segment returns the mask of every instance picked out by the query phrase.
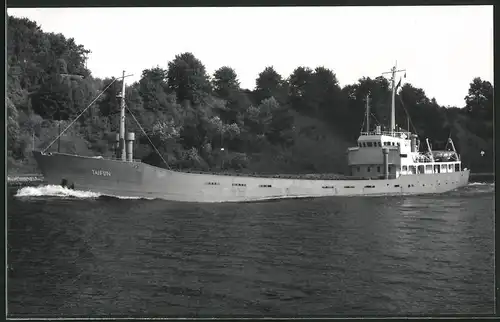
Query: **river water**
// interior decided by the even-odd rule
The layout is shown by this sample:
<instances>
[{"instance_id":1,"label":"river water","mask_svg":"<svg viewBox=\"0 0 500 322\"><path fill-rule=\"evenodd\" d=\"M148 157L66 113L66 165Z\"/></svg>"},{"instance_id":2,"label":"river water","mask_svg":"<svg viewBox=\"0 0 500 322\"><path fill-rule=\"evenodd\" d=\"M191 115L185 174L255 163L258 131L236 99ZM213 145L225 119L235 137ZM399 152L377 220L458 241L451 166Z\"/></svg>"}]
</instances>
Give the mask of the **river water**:
<instances>
[{"instance_id":1,"label":"river water","mask_svg":"<svg viewBox=\"0 0 500 322\"><path fill-rule=\"evenodd\" d=\"M8 313L10 317L97 317L234 316L303 317L364 316L476 314L494 314L494 183L471 183L466 187L445 194L421 196L326 198L235 204L192 204L153 200L131 200L111 198L49 186L9 188L8 206Z\"/></svg>"}]
</instances>

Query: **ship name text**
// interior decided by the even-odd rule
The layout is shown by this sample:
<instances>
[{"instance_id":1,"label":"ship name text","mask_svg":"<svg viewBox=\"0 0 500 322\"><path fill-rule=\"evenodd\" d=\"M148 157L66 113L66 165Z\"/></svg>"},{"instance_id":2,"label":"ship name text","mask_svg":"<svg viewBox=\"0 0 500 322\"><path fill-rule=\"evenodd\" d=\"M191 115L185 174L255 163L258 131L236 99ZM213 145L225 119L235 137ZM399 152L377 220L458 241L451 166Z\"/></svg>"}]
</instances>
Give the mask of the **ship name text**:
<instances>
[{"instance_id":1,"label":"ship name text","mask_svg":"<svg viewBox=\"0 0 500 322\"><path fill-rule=\"evenodd\" d=\"M93 175L102 176L111 176L111 172L109 171L102 170L98 170L92 169L92 173Z\"/></svg>"}]
</instances>

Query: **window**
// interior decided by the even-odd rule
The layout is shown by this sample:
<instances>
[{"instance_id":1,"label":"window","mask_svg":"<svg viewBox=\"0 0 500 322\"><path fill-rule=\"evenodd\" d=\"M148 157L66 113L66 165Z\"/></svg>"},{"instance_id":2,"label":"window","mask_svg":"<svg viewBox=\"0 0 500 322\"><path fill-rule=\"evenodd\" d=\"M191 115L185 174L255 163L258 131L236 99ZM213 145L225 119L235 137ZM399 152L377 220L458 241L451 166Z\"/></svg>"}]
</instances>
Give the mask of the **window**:
<instances>
[{"instance_id":1,"label":"window","mask_svg":"<svg viewBox=\"0 0 500 322\"><path fill-rule=\"evenodd\" d=\"M373 185L368 185L364 186L364 188L375 188L375 186Z\"/></svg>"},{"instance_id":2,"label":"window","mask_svg":"<svg viewBox=\"0 0 500 322\"><path fill-rule=\"evenodd\" d=\"M401 186L399 185L394 185L395 188L396 186L396 188Z\"/></svg>"},{"instance_id":3,"label":"window","mask_svg":"<svg viewBox=\"0 0 500 322\"><path fill-rule=\"evenodd\" d=\"M455 172L459 172L460 170L460 166L457 162L455 165Z\"/></svg>"},{"instance_id":4,"label":"window","mask_svg":"<svg viewBox=\"0 0 500 322\"><path fill-rule=\"evenodd\" d=\"M380 173L380 166L377 166L377 172Z\"/></svg>"},{"instance_id":5,"label":"window","mask_svg":"<svg viewBox=\"0 0 500 322\"><path fill-rule=\"evenodd\" d=\"M383 144L384 146L388 146L389 145L388 142L384 142Z\"/></svg>"},{"instance_id":6,"label":"window","mask_svg":"<svg viewBox=\"0 0 500 322\"><path fill-rule=\"evenodd\" d=\"M259 187L264 188L268 188L272 186L270 185L259 185Z\"/></svg>"},{"instance_id":7,"label":"window","mask_svg":"<svg viewBox=\"0 0 500 322\"><path fill-rule=\"evenodd\" d=\"M208 182L205 184L210 185L220 185L220 183L216 182Z\"/></svg>"},{"instance_id":8,"label":"window","mask_svg":"<svg viewBox=\"0 0 500 322\"><path fill-rule=\"evenodd\" d=\"M330 189L328 188L332 189L335 187L333 186L323 186L322 188L326 189Z\"/></svg>"},{"instance_id":9,"label":"window","mask_svg":"<svg viewBox=\"0 0 500 322\"><path fill-rule=\"evenodd\" d=\"M453 169L452 168L452 164L449 164L448 167L449 170Z\"/></svg>"},{"instance_id":10,"label":"window","mask_svg":"<svg viewBox=\"0 0 500 322\"><path fill-rule=\"evenodd\" d=\"M366 147L366 143L364 141L362 144L363 147Z\"/></svg>"},{"instance_id":11,"label":"window","mask_svg":"<svg viewBox=\"0 0 500 322\"><path fill-rule=\"evenodd\" d=\"M344 186L344 188L356 188L353 186Z\"/></svg>"},{"instance_id":12,"label":"window","mask_svg":"<svg viewBox=\"0 0 500 322\"><path fill-rule=\"evenodd\" d=\"M358 172L360 172L360 167L358 165L356 168L357 173Z\"/></svg>"},{"instance_id":13,"label":"window","mask_svg":"<svg viewBox=\"0 0 500 322\"><path fill-rule=\"evenodd\" d=\"M397 146L400 146L400 142L397 142Z\"/></svg>"},{"instance_id":14,"label":"window","mask_svg":"<svg viewBox=\"0 0 500 322\"><path fill-rule=\"evenodd\" d=\"M358 147L362 147L362 145L359 141L358 143Z\"/></svg>"},{"instance_id":15,"label":"window","mask_svg":"<svg viewBox=\"0 0 500 322\"><path fill-rule=\"evenodd\" d=\"M431 172L432 170L432 166L430 165L426 165L425 167L426 171Z\"/></svg>"},{"instance_id":16,"label":"window","mask_svg":"<svg viewBox=\"0 0 500 322\"><path fill-rule=\"evenodd\" d=\"M367 167L367 172L370 172L371 171L371 167Z\"/></svg>"},{"instance_id":17,"label":"window","mask_svg":"<svg viewBox=\"0 0 500 322\"><path fill-rule=\"evenodd\" d=\"M381 142L377 142L378 147L379 147L383 146L381 144Z\"/></svg>"},{"instance_id":18,"label":"window","mask_svg":"<svg viewBox=\"0 0 500 322\"><path fill-rule=\"evenodd\" d=\"M367 142L367 146L370 147L372 147L372 142Z\"/></svg>"},{"instance_id":19,"label":"window","mask_svg":"<svg viewBox=\"0 0 500 322\"><path fill-rule=\"evenodd\" d=\"M234 183L233 182L232 186L246 186L246 184Z\"/></svg>"},{"instance_id":20,"label":"window","mask_svg":"<svg viewBox=\"0 0 500 322\"><path fill-rule=\"evenodd\" d=\"M407 166L403 166L402 169L403 171L407 171Z\"/></svg>"}]
</instances>

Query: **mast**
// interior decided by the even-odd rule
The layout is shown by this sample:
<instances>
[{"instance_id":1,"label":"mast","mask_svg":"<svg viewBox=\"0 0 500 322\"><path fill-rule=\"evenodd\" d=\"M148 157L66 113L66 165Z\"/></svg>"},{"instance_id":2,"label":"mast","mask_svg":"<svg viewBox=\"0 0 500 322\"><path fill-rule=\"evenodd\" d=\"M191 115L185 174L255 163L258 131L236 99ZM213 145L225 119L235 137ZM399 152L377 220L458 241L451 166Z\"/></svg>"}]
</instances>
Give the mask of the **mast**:
<instances>
[{"instance_id":1,"label":"mast","mask_svg":"<svg viewBox=\"0 0 500 322\"><path fill-rule=\"evenodd\" d=\"M432 152L431 146L429 142L429 140L430 139L426 138L427 148L428 146L429 155L432 163L433 161L434 163L434 160Z\"/></svg>"},{"instance_id":2,"label":"mast","mask_svg":"<svg viewBox=\"0 0 500 322\"><path fill-rule=\"evenodd\" d=\"M125 71L123 71L122 82L121 104L120 107L120 122L119 137L120 143L121 159L122 161L126 161L126 155L125 134Z\"/></svg>"},{"instance_id":3,"label":"mast","mask_svg":"<svg viewBox=\"0 0 500 322\"><path fill-rule=\"evenodd\" d=\"M390 78L391 84L391 90L392 94L391 105L391 122L390 127L392 134L396 130L395 117L395 105L396 85L396 81L395 83L396 77L396 73L405 71L407 70L397 70L396 67L397 63L396 61L396 65L392 68L390 72L386 72L381 74L391 74L391 80Z\"/></svg>"},{"instance_id":4,"label":"mast","mask_svg":"<svg viewBox=\"0 0 500 322\"><path fill-rule=\"evenodd\" d=\"M396 130L395 117L395 94L396 90L395 85L395 75L396 67L394 66L392 70L391 85L392 90L391 105L391 132L393 132Z\"/></svg>"},{"instance_id":5,"label":"mast","mask_svg":"<svg viewBox=\"0 0 500 322\"><path fill-rule=\"evenodd\" d=\"M369 132L370 130L370 99L369 94L367 94L366 99L366 132Z\"/></svg>"}]
</instances>

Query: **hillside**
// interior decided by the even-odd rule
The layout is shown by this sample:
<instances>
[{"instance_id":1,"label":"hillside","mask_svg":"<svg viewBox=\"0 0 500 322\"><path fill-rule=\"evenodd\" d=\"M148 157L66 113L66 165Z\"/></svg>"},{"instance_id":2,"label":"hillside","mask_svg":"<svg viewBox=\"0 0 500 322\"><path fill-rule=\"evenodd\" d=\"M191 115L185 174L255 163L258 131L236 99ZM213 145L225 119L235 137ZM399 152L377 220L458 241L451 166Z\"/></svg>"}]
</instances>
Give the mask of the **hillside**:
<instances>
[{"instance_id":1,"label":"hillside","mask_svg":"<svg viewBox=\"0 0 500 322\"><path fill-rule=\"evenodd\" d=\"M136 133L135 157L158 166L165 166L149 143L148 136L172 168L177 169L271 173L312 173L317 172L342 173L346 171L346 148L355 144L363 119L366 93L370 92L374 119L387 124L389 105L388 81L384 78L362 78L356 83L341 88L334 71L320 66L314 69L299 67L285 79L269 65L256 77L256 89L252 91L241 89L235 70L224 65L212 75L208 75L202 62L191 53L180 53L164 67L154 66L143 71L141 80L126 87L127 108L136 116L146 133L141 131L130 116L127 121L127 128ZM36 167L30 152L34 148L44 148L57 137L59 124L62 130L101 93L99 99L61 137L60 151L88 155L113 155L111 139L117 130L119 106L116 98L122 83L112 78L95 79L84 65L91 51L60 34L45 33L35 22L8 16L7 33L7 94L6 101L8 140L7 147L9 172L36 173ZM413 126L423 142L427 136L435 147L439 147L451 134L466 166L477 172L492 172L493 162L493 85L476 77L471 83L469 93L465 93L464 108L443 108L433 99L427 98L423 90L406 83L398 93L397 124L406 124L406 112L410 115ZM57 141L48 151L57 151Z\"/></svg>"}]
</instances>

